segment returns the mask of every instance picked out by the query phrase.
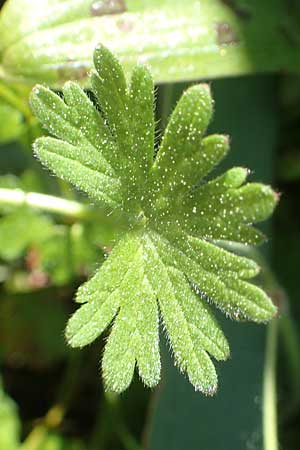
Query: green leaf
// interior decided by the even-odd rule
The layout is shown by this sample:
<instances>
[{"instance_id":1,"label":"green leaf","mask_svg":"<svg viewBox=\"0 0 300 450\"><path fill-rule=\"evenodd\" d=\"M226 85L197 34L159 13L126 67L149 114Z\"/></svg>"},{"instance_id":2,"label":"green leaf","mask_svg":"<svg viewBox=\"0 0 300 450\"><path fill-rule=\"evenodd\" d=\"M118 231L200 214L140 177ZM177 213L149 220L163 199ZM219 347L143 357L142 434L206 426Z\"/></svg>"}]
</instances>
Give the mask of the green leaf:
<instances>
[{"instance_id":1,"label":"green leaf","mask_svg":"<svg viewBox=\"0 0 300 450\"><path fill-rule=\"evenodd\" d=\"M96 72L92 74L92 83L98 106L93 106L79 87L72 84L72 108L67 95L63 100L45 88L34 89L31 98L31 105L42 122L57 138L40 138L35 146L36 153L42 162L57 174L68 180L105 205L112 211L117 210L127 218L127 231L120 235L111 253L93 277L79 288L76 299L82 305L69 321L66 332L67 339L72 347L82 347L91 343L107 328L111 327L102 362L102 370L106 389L121 392L129 386L136 366L143 383L151 387L158 383L160 375L159 334L159 313L161 317L177 367L185 373L195 389L212 395L217 389L217 375L210 356L223 361L229 356L228 342L214 317L210 303L214 304L233 319L267 322L275 315L276 309L266 294L259 288L245 280L255 276L260 270L255 262L227 251L219 245L221 239L255 243L262 237L251 225L270 215L276 204L278 196L268 187L261 184L244 184L247 173L245 169L235 168L208 182L205 178L228 151L229 138L218 135L203 137L212 115L212 101L210 91L205 84L189 88L175 108L155 158L154 149L153 86L149 72L143 66L135 69L131 83L127 86L120 64L102 45L94 51ZM104 165L114 174L114 181L109 184L109 199L103 195L107 186L98 176L102 176ZM89 117L94 117L82 132L87 117L81 105L87 105ZM86 168L95 172L93 180L87 172ZM90 188L95 179L98 187Z\"/></svg>"},{"instance_id":2,"label":"green leaf","mask_svg":"<svg viewBox=\"0 0 300 450\"><path fill-rule=\"evenodd\" d=\"M283 70L300 72L299 45L299 25L296 12L297 5L290 2L254 0L250 1L192 0L185 2L178 0L121 0L117 1L69 0L7 0L1 10L0 21L0 41L1 71L6 79L30 83L43 82L50 83L52 87L60 86L68 79L77 79L86 84L94 47L100 42L110 47L121 59L128 74L138 61L150 66L156 82L169 82L243 74Z\"/></svg>"}]
</instances>

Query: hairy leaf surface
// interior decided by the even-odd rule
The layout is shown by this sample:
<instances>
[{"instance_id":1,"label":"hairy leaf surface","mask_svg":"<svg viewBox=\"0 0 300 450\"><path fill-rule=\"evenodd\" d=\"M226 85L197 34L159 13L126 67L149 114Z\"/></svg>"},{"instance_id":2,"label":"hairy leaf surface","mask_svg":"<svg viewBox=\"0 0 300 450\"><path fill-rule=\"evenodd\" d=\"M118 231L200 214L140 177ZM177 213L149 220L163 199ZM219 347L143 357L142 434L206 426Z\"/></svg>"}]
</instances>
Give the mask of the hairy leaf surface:
<instances>
[{"instance_id":1,"label":"hairy leaf surface","mask_svg":"<svg viewBox=\"0 0 300 450\"><path fill-rule=\"evenodd\" d=\"M155 386L160 378L159 322L165 329L176 364L187 376L196 389L212 395L217 389L217 374L211 359L224 360L229 357L229 345L213 314L213 304L233 319L266 322L274 316L276 309L266 294L258 287L246 281L258 274L259 268L254 261L231 253L220 246L220 241L225 240L254 244L263 240L263 235L251 225L267 218L272 212L278 198L270 187L257 183L245 183L248 171L243 168L233 168L217 178L207 181L207 176L226 154L229 148L229 137L220 135L204 136L213 112L212 97L208 85L196 85L188 89L179 101L171 117L158 151L155 156L154 140L153 83L149 72L144 66L136 66L128 86L120 63L105 47L100 46L95 50L94 61L96 71L90 76L97 107L75 83L67 83L63 90L63 99L46 88L39 86L32 91L31 104L36 115L54 137L42 137L36 141L34 149L42 163L107 208L108 213L117 210L126 217L128 228L119 238L111 253L93 277L79 288L76 299L81 305L69 321L66 332L68 342L74 347L82 347L91 343L111 326L102 361L102 370L106 389L121 392L129 386L136 366L142 381L149 387Z\"/></svg>"}]
</instances>

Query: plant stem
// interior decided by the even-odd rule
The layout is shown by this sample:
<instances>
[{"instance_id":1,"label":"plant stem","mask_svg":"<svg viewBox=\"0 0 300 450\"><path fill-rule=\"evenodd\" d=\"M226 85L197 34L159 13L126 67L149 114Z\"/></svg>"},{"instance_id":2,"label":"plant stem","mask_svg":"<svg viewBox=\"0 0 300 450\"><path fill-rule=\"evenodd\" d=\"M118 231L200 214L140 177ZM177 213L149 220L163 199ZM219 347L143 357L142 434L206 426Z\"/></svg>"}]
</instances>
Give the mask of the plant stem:
<instances>
[{"instance_id":1,"label":"plant stem","mask_svg":"<svg viewBox=\"0 0 300 450\"><path fill-rule=\"evenodd\" d=\"M66 216L76 220L90 219L95 215L96 211L89 207L76 201L72 201L49 195L32 192L25 192L19 189L10 189L0 188L0 204L7 206L27 206L34 209L50 212Z\"/></svg>"},{"instance_id":2,"label":"plant stem","mask_svg":"<svg viewBox=\"0 0 300 450\"><path fill-rule=\"evenodd\" d=\"M276 382L276 361L278 333L278 325L279 319L275 319L267 326L266 351L263 380L263 428L264 450L278 450L277 419L277 405Z\"/></svg>"},{"instance_id":3,"label":"plant stem","mask_svg":"<svg viewBox=\"0 0 300 450\"><path fill-rule=\"evenodd\" d=\"M300 358L299 337L293 321L291 317L287 314L281 317L280 322L280 333L282 337L287 356L291 376L291 380L293 387L293 395L296 395L299 400L300 392Z\"/></svg>"},{"instance_id":4,"label":"plant stem","mask_svg":"<svg viewBox=\"0 0 300 450\"><path fill-rule=\"evenodd\" d=\"M285 353L287 363L288 367L288 373L290 378L291 392L291 396L285 416L285 420L298 410L298 408L300 401L300 346L299 335L295 326L293 319L287 311L280 319L279 324L279 333L281 337Z\"/></svg>"}]
</instances>

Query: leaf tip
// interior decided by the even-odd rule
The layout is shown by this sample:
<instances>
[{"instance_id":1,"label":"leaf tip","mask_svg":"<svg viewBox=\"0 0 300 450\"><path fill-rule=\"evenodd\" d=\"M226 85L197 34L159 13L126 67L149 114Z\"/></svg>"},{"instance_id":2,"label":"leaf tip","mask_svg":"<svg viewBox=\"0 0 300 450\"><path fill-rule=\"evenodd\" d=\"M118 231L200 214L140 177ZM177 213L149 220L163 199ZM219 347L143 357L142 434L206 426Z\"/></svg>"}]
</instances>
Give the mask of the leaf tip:
<instances>
[{"instance_id":1,"label":"leaf tip","mask_svg":"<svg viewBox=\"0 0 300 450\"><path fill-rule=\"evenodd\" d=\"M271 298L270 297L268 307L266 308L268 311L268 315L266 317L266 322L268 322L273 319L277 317L279 312L278 313L278 309L273 302Z\"/></svg>"},{"instance_id":2,"label":"leaf tip","mask_svg":"<svg viewBox=\"0 0 300 450\"><path fill-rule=\"evenodd\" d=\"M211 94L211 89L210 84L206 83L201 83L202 88L206 90L209 94L210 96Z\"/></svg>"},{"instance_id":3,"label":"leaf tip","mask_svg":"<svg viewBox=\"0 0 300 450\"><path fill-rule=\"evenodd\" d=\"M35 107L36 99L39 95L41 91L41 89L46 89L40 84L36 84L32 89L29 96L29 104L34 113L36 114L36 109Z\"/></svg>"},{"instance_id":4,"label":"leaf tip","mask_svg":"<svg viewBox=\"0 0 300 450\"><path fill-rule=\"evenodd\" d=\"M229 135L223 135L224 143L225 145L229 147L231 142L231 139Z\"/></svg>"},{"instance_id":5,"label":"leaf tip","mask_svg":"<svg viewBox=\"0 0 300 450\"><path fill-rule=\"evenodd\" d=\"M77 86L79 85L75 82L71 80L67 80L69 81L66 81L63 87L63 93L65 90L69 90L71 89L75 86Z\"/></svg>"},{"instance_id":6,"label":"leaf tip","mask_svg":"<svg viewBox=\"0 0 300 450\"><path fill-rule=\"evenodd\" d=\"M208 397L212 397L217 394L218 388L218 382L217 379L214 383L207 385L203 386L205 385L198 384L194 385L194 388L196 392L200 392Z\"/></svg>"},{"instance_id":7,"label":"leaf tip","mask_svg":"<svg viewBox=\"0 0 300 450\"><path fill-rule=\"evenodd\" d=\"M45 87L43 85L38 83L39 84L37 84L33 87L31 92L35 94L38 94L41 89L45 89Z\"/></svg>"},{"instance_id":8,"label":"leaf tip","mask_svg":"<svg viewBox=\"0 0 300 450\"><path fill-rule=\"evenodd\" d=\"M42 144L44 138L40 137L41 138L38 138L34 141L33 146L33 151L34 157L35 155L38 159L40 157L39 152L40 147Z\"/></svg>"},{"instance_id":9,"label":"leaf tip","mask_svg":"<svg viewBox=\"0 0 300 450\"><path fill-rule=\"evenodd\" d=\"M98 69L102 63L102 61L105 65L108 63L112 63L112 62L120 66L120 62L119 61L114 55L104 44L100 43L99 42L94 51L93 57L94 63L94 64L98 72Z\"/></svg>"},{"instance_id":10,"label":"leaf tip","mask_svg":"<svg viewBox=\"0 0 300 450\"><path fill-rule=\"evenodd\" d=\"M247 168L241 167L235 167L231 169L230 169L225 173L224 178L224 186L227 188L237 188L241 186L246 180L247 177L249 173Z\"/></svg>"},{"instance_id":11,"label":"leaf tip","mask_svg":"<svg viewBox=\"0 0 300 450\"><path fill-rule=\"evenodd\" d=\"M264 293L264 297L265 297L263 305L260 306L257 313L252 317L250 315L249 319L254 321L258 323L266 324L275 318L278 314L278 309L273 302L271 298Z\"/></svg>"},{"instance_id":12,"label":"leaf tip","mask_svg":"<svg viewBox=\"0 0 300 450\"><path fill-rule=\"evenodd\" d=\"M280 199L280 193L276 191L273 190L271 186L266 185L266 186L263 185L262 189L265 197L269 202L269 210L267 214L268 216L272 214L278 203Z\"/></svg>"}]
</instances>

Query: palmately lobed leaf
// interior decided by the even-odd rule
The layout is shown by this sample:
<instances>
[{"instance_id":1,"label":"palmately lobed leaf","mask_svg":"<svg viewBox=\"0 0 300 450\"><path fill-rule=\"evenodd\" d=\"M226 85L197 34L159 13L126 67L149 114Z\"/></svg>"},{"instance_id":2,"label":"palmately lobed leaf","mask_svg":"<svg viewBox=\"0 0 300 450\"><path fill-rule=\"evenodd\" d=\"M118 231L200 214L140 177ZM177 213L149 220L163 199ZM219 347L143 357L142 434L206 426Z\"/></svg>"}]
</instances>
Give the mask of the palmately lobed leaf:
<instances>
[{"instance_id":1,"label":"palmately lobed leaf","mask_svg":"<svg viewBox=\"0 0 300 450\"><path fill-rule=\"evenodd\" d=\"M78 85L68 82L63 89L63 98L39 85L31 94L31 105L38 118L54 137L42 137L35 142L35 152L43 164L107 208L108 212L118 210L125 216L129 227L119 238L111 253L93 277L78 289L76 300L81 305L69 321L66 332L67 341L74 347L82 347L91 343L110 326L111 330L105 348L102 363L103 378L106 389L121 392L130 385L136 367L143 382L150 387L156 386L160 378L159 321L163 323L177 367L186 374L195 389L210 395L217 390L217 374L211 359L224 360L229 357L229 345L214 316L212 304L234 319L267 322L276 314L276 308L262 289L246 281L258 274L259 268L253 260L230 253L219 245L223 240L257 245L265 237L251 225L267 218L272 213L277 201L277 196L270 187L257 183L245 183L249 171L239 167L231 169L215 179L207 180L208 175L225 156L229 149L229 138L222 135L204 136L214 111L209 85L194 85L185 92L174 110L156 155L154 149L154 90L152 78L147 68L138 65L134 70L128 85L120 63L106 48L100 46L95 50L94 61L96 70L91 77L96 106Z\"/></svg>"}]
</instances>

